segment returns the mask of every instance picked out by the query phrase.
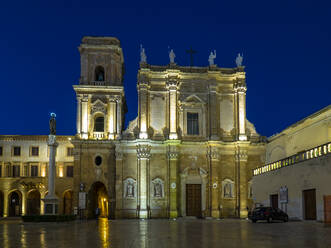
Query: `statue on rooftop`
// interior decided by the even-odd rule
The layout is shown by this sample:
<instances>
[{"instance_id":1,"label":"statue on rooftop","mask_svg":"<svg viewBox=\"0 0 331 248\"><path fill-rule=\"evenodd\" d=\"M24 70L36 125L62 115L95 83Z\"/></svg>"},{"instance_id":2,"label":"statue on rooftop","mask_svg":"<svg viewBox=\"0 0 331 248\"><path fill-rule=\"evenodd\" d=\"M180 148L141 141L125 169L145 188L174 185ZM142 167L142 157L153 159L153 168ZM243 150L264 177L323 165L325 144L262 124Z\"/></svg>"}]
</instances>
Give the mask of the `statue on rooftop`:
<instances>
[{"instance_id":1,"label":"statue on rooftop","mask_svg":"<svg viewBox=\"0 0 331 248\"><path fill-rule=\"evenodd\" d=\"M209 64L210 66L214 65L214 60L216 57L216 50L214 50L214 54L211 50L209 57L208 62L209 60Z\"/></svg>"},{"instance_id":2,"label":"statue on rooftop","mask_svg":"<svg viewBox=\"0 0 331 248\"><path fill-rule=\"evenodd\" d=\"M170 50L169 55L170 63L175 63L174 60L176 56L172 48L171 51Z\"/></svg>"},{"instance_id":3,"label":"statue on rooftop","mask_svg":"<svg viewBox=\"0 0 331 248\"><path fill-rule=\"evenodd\" d=\"M239 52L238 54L235 61L237 66L238 67L242 66L243 56L242 54L241 56Z\"/></svg>"},{"instance_id":4,"label":"statue on rooftop","mask_svg":"<svg viewBox=\"0 0 331 248\"><path fill-rule=\"evenodd\" d=\"M145 50L141 44L140 49L140 63L147 63L147 57L145 51Z\"/></svg>"}]
</instances>

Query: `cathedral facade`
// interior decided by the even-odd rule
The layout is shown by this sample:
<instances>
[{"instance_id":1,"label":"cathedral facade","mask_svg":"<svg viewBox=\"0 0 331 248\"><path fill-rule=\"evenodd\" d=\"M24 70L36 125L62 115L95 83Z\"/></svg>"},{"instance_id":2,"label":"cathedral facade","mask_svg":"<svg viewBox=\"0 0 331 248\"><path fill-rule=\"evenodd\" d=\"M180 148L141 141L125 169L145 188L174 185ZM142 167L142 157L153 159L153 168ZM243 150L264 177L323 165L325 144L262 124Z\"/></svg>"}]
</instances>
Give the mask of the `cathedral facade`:
<instances>
[{"instance_id":1,"label":"cathedral facade","mask_svg":"<svg viewBox=\"0 0 331 248\"><path fill-rule=\"evenodd\" d=\"M143 50L137 78L138 104L138 116L124 130L124 118L126 111L126 102L123 84L124 64L123 53L118 39L110 37L84 37L79 48L81 59L81 75L79 84L73 86L77 100L77 132L75 136L61 136L63 140L63 151L70 151L70 155L58 153L57 164L56 193L60 200L60 212L79 214L86 217L93 217L96 209L100 209L101 216L113 218L174 218L187 216L208 217L246 217L248 208L252 206L251 180L253 175L253 169L264 163L265 141L246 118L246 75L240 62L235 68L220 68L212 63L207 67L196 67L180 66L175 63L173 50L169 55L170 63L164 66L160 66L148 64ZM13 210L17 214L28 214L29 203L37 205L40 200L40 213L44 213L41 200L47 192L47 147L46 138L14 136L1 136L0 141L0 163L1 167L0 188L0 214L8 217ZM45 150L42 156L45 161L32 161L28 151L25 156L13 156L15 147L24 147L31 152L37 138L46 142L39 142L38 149ZM37 163L39 175L32 177L32 165ZM34 201L29 201L29 194L36 191ZM18 203L12 207L13 198Z\"/></svg>"}]
</instances>

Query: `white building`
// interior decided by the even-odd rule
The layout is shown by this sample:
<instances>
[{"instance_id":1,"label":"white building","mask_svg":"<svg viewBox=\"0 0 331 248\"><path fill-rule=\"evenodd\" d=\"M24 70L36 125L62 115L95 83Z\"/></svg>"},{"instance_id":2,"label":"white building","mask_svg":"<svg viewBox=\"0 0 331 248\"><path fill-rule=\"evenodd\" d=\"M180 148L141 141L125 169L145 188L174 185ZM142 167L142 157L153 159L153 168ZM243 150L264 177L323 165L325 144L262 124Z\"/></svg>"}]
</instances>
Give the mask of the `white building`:
<instances>
[{"instance_id":1,"label":"white building","mask_svg":"<svg viewBox=\"0 0 331 248\"><path fill-rule=\"evenodd\" d=\"M299 219L314 220L331 222L331 109L331 104L323 109L309 116L285 129L280 133L269 138L269 142L266 147L266 165L254 169L252 187L254 202L269 206L279 207L288 213L289 217L293 219Z\"/></svg>"}]
</instances>

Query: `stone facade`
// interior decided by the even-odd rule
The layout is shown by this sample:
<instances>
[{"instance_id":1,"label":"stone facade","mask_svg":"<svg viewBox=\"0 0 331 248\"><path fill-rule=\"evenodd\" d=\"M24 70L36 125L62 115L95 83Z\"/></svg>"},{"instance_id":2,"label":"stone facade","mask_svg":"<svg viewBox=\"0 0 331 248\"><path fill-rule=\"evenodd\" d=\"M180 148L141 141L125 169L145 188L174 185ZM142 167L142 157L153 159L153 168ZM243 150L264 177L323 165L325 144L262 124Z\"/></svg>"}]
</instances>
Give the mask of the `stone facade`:
<instances>
[{"instance_id":1,"label":"stone facade","mask_svg":"<svg viewBox=\"0 0 331 248\"><path fill-rule=\"evenodd\" d=\"M246 79L244 67L228 68L220 68L215 65L207 67L192 67L180 66L174 63L163 66L154 66L141 61L137 79L138 103L138 116L123 131L126 108L123 81L123 71L124 61L120 43L116 38L106 37L84 37L79 48L81 56L81 77L79 85L73 85L77 98L77 134L70 140L74 149L73 206L77 207L81 216L93 217L97 208L101 209L101 214L113 218L175 218L191 214L191 207L198 204L198 212L194 215L205 217L247 217L247 207L251 205L250 187L253 169L264 162L265 146L264 140L255 130L254 126L246 118ZM192 198L188 188L190 184L200 185L199 195ZM86 207L81 206L81 193L86 193Z\"/></svg>"}]
</instances>

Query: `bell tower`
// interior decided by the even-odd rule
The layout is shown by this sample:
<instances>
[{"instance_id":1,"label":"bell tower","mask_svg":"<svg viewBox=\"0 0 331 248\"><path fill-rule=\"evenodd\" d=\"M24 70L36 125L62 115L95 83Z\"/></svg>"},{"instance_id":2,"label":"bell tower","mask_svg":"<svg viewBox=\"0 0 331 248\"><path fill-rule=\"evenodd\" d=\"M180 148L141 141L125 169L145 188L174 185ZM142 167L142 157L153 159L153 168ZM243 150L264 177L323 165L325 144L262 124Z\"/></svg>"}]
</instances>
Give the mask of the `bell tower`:
<instances>
[{"instance_id":1,"label":"bell tower","mask_svg":"<svg viewBox=\"0 0 331 248\"><path fill-rule=\"evenodd\" d=\"M124 65L123 52L118 39L113 37L84 37L79 48L81 63L81 73L79 85L74 85L73 87L76 93L77 101L77 138L84 139L111 140L120 138L124 120L125 100L123 83Z\"/></svg>"}]
</instances>

